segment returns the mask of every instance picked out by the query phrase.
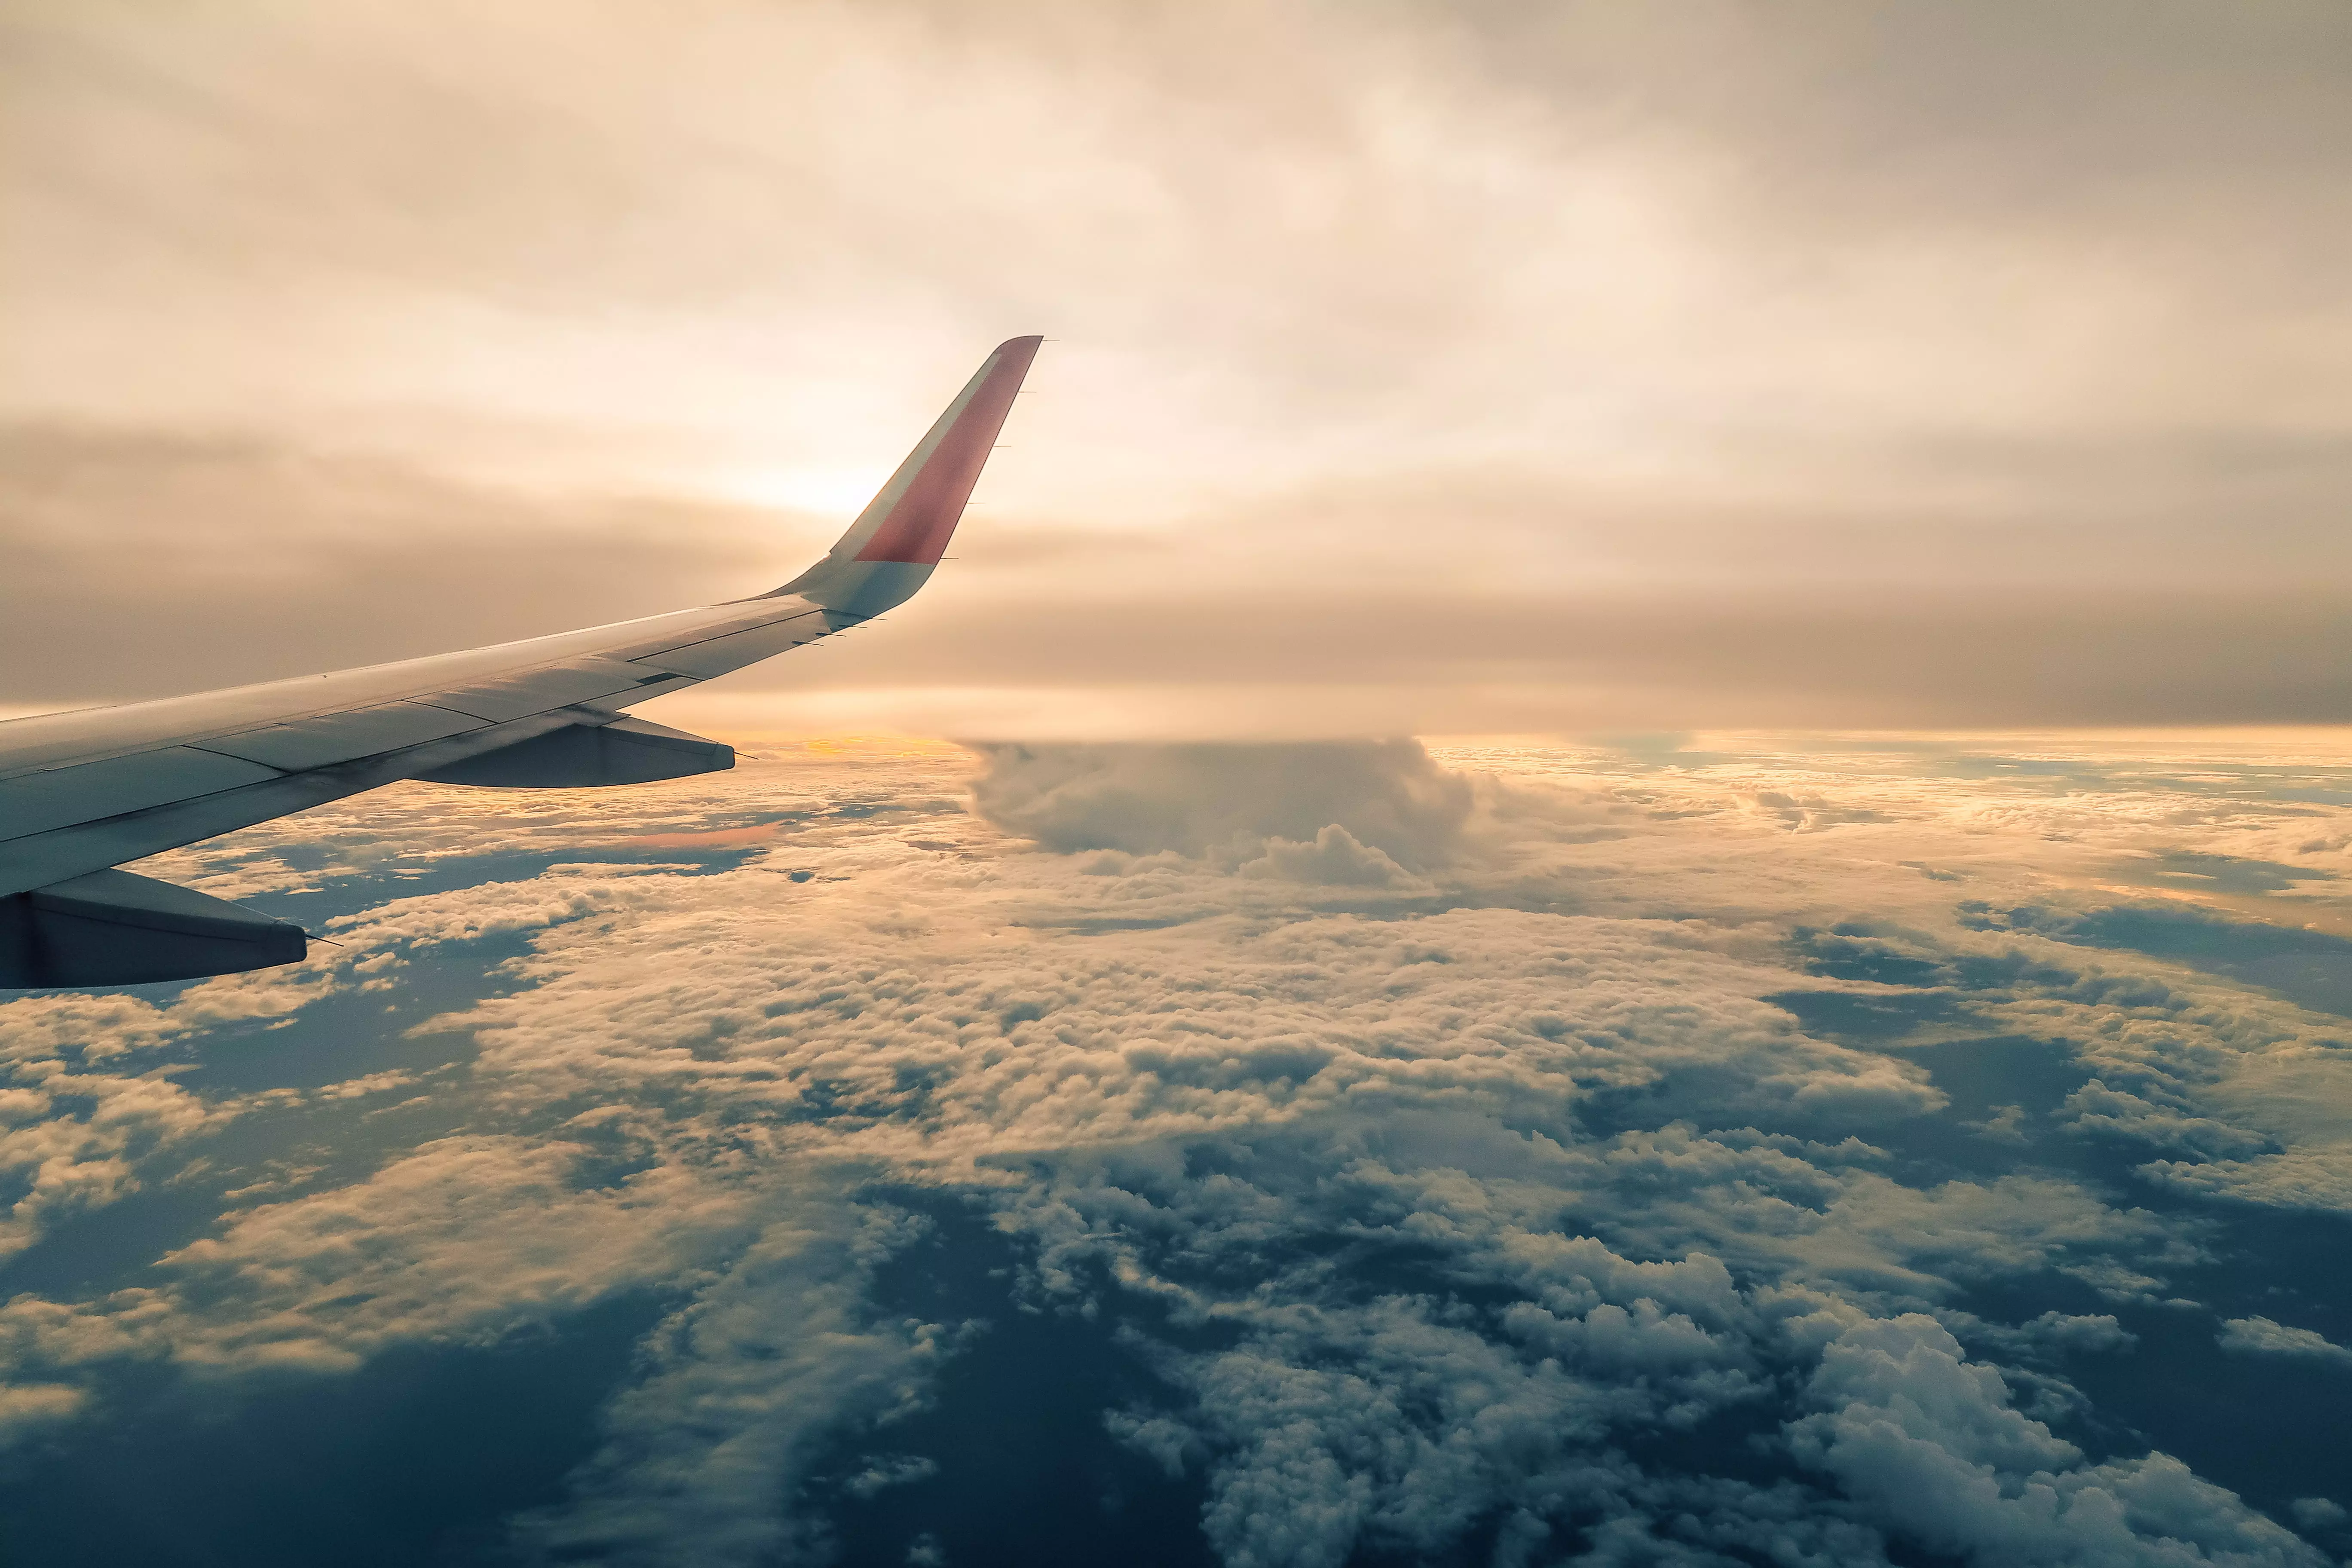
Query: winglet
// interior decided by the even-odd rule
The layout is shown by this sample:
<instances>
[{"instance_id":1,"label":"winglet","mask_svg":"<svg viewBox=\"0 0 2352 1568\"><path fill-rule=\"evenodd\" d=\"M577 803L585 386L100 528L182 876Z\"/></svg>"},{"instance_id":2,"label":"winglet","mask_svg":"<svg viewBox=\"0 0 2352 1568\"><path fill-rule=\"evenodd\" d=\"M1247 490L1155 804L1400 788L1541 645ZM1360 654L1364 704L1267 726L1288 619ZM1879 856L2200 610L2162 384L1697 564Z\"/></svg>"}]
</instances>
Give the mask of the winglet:
<instances>
[{"instance_id":1,"label":"winglet","mask_svg":"<svg viewBox=\"0 0 2352 1568\"><path fill-rule=\"evenodd\" d=\"M792 595L856 617L869 617L905 601L921 587L940 562L1043 339L1033 335L1007 340L991 355L824 559L772 595Z\"/></svg>"}]
</instances>

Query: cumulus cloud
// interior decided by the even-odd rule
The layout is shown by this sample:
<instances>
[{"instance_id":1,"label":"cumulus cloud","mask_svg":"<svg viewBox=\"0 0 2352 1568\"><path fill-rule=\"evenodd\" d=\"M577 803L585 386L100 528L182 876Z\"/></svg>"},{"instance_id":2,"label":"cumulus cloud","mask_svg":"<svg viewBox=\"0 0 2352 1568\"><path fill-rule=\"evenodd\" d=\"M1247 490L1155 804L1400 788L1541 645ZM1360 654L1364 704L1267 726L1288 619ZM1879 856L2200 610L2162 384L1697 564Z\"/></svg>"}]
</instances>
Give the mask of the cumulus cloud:
<instances>
[{"instance_id":1,"label":"cumulus cloud","mask_svg":"<svg viewBox=\"0 0 2352 1568\"><path fill-rule=\"evenodd\" d=\"M1790 1438L1801 1461L1835 1474L1849 1494L1869 1500L1890 1521L1934 1548L1983 1563L2321 1564L2322 1554L2161 1452L2119 1463L2086 1466L2079 1450L2011 1407L2008 1387L1997 1371L1968 1363L1957 1341L1929 1318L1908 1316L1850 1328L1826 1349L1808 1392L1829 1409L1792 1423Z\"/></svg>"},{"instance_id":2,"label":"cumulus cloud","mask_svg":"<svg viewBox=\"0 0 2352 1568\"><path fill-rule=\"evenodd\" d=\"M1055 850L1113 849L1140 856L1164 850L1196 856L1288 840L1279 854L1268 849L1265 876L1305 872L1295 879L1379 882L1388 879L1367 848L1395 868L1417 869L1441 863L1454 850L1473 806L1470 781L1435 764L1415 740L1390 742L1242 745L988 745L979 748L987 766L972 784L973 806L986 820Z\"/></svg>"},{"instance_id":3,"label":"cumulus cloud","mask_svg":"<svg viewBox=\"0 0 2352 1568\"><path fill-rule=\"evenodd\" d=\"M57 1220L141 1190L143 1162L218 1129L237 1113L236 1107L211 1101L122 1060L139 1048L271 1009L271 1003L254 1004L255 994L302 992L314 975L247 987L233 984L197 993L181 1008L159 1009L131 998L59 995L24 999L0 1012L0 1069L8 1087L0 1090L0 1188L8 1204L0 1215L0 1259L30 1246Z\"/></svg>"},{"instance_id":4,"label":"cumulus cloud","mask_svg":"<svg viewBox=\"0 0 2352 1568\"><path fill-rule=\"evenodd\" d=\"M1263 855L1243 862L1236 871L1242 877L1339 885L1392 886L1405 879L1403 868L1382 849L1359 842L1346 828L1336 823L1327 825L1311 842L1302 843L1274 837L1266 839Z\"/></svg>"},{"instance_id":5,"label":"cumulus cloud","mask_svg":"<svg viewBox=\"0 0 2352 1568\"><path fill-rule=\"evenodd\" d=\"M497 977L337 1055L339 1081L190 1101L206 1114L310 1124L414 1094L457 1121L330 1169L296 1148L223 1174L224 1210L119 1289L22 1295L0 1312L13 1384L83 1390L119 1365L177 1366L224 1398L258 1372L330 1377L397 1345L497 1345L629 1291L671 1296L565 1494L517 1523L531 1549L642 1562L751 1563L823 1546L819 1473L845 1498L915 1499L933 1479L891 1433L954 1356L987 1354L985 1337L872 1305L876 1279L925 1229L871 1184L954 1194L980 1209L1012 1249L1013 1306L1115 1336L1160 1392L1103 1413L1111 1437L1205 1492L1208 1541L1232 1563L1341 1563L1359 1551L1439 1556L1495 1521L1502 1561L1540 1561L1574 1540L1622 1562L1765 1553L1867 1563L1924 1550L1990 1561L2312 1562L2222 1484L2156 1452L2091 1458L2074 1358L2125 1362L2147 1312L2230 1249L2221 1209L2139 1207L2074 1163L2112 1141L2195 1174L2309 1155L2328 1120L2305 1108L2334 1026L2277 998L2127 949L2087 950L2032 921L1989 919L2162 838L2214 847L2314 824L2155 784L2105 784L2116 812L1933 762L1733 757L1662 766L1633 754L1347 747L993 747L966 764L937 752L799 752L659 795L499 800L417 786L183 855L177 865L367 901L336 926L350 949L294 983L220 1001L31 998L0 1010L31 1074L8 1085L30 1127L56 1121L37 1074L87 1070L83 1044L121 1027L120 1064L167 1059L213 1016L256 1025L403 998L504 953ZM1963 1049L2041 1047L2060 1084L2026 1094L2006 1138L1980 1138ZM131 1146L130 1174L152 1181L215 1146L200 1126L181 1143ZM2172 1142L2076 1126L2089 1117L2211 1127ZM430 1069L392 1059L421 1040L463 1040L466 1053ZM1753 803L1776 792L1822 814L1803 833ZM1710 1458L1727 1431L1757 1458L1730 1470ZM397 871L474 867L441 886Z\"/></svg>"},{"instance_id":6,"label":"cumulus cloud","mask_svg":"<svg viewBox=\"0 0 2352 1568\"><path fill-rule=\"evenodd\" d=\"M2225 1352L2237 1354L2287 1356L2333 1363L2340 1367L2352 1368L2352 1350L2336 1344L2315 1331L2284 1326L2264 1317L2231 1320L2223 1323L2218 1342Z\"/></svg>"},{"instance_id":7,"label":"cumulus cloud","mask_svg":"<svg viewBox=\"0 0 2352 1568\"><path fill-rule=\"evenodd\" d=\"M184 1292L239 1306L176 1346L185 1359L245 1367L269 1363L345 1369L378 1347L400 1340L490 1340L600 1298L621 1285L673 1276L743 1226L739 1198L700 1188L687 1171L661 1167L610 1188L579 1189L568 1177L583 1149L554 1142L470 1137L424 1146L352 1186L234 1213L220 1230L160 1258L161 1270ZM503 1216L531 1213L529 1240L514 1233Z\"/></svg>"},{"instance_id":8,"label":"cumulus cloud","mask_svg":"<svg viewBox=\"0 0 2352 1568\"><path fill-rule=\"evenodd\" d=\"M858 1215L803 1203L801 1215L776 1220L726 1264L722 1273L654 1331L644 1377L614 1402L604 1417L608 1440L575 1479L580 1496L569 1505L538 1510L519 1522L519 1539L538 1552L631 1563L746 1563L774 1561L780 1551L815 1545L814 1522L789 1510L793 1488L817 1443L845 1424L869 1420L911 1405L944 1350L937 1325L870 1322L859 1301L867 1270L906 1239L911 1221L886 1211ZM920 1459L871 1467L847 1483L854 1495L867 1495L928 1474Z\"/></svg>"},{"instance_id":9,"label":"cumulus cloud","mask_svg":"<svg viewBox=\"0 0 2352 1568\"><path fill-rule=\"evenodd\" d=\"M2275 1156L2255 1160L2200 1163L2157 1161L2143 1168L2153 1179L2188 1192L2283 1207L2337 1213L2352 1208L2352 1149L2325 1147L2293 1150Z\"/></svg>"},{"instance_id":10,"label":"cumulus cloud","mask_svg":"<svg viewBox=\"0 0 2352 1568\"><path fill-rule=\"evenodd\" d=\"M2325 1497L2296 1498L2291 1504L2291 1510L2299 1524L2307 1530L2316 1531L2340 1527L2352 1518L2346 1509Z\"/></svg>"},{"instance_id":11,"label":"cumulus cloud","mask_svg":"<svg viewBox=\"0 0 2352 1568\"><path fill-rule=\"evenodd\" d=\"M2081 1314L2050 1310L2023 1322L2010 1324L1988 1321L1964 1310L1942 1308L1931 1314L1974 1352L1991 1352L2030 1381L2033 1374L2027 1369L2057 1365L2081 1354L2109 1355L2132 1352L2138 1346L2140 1336L2124 1328L2115 1313Z\"/></svg>"}]
</instances>

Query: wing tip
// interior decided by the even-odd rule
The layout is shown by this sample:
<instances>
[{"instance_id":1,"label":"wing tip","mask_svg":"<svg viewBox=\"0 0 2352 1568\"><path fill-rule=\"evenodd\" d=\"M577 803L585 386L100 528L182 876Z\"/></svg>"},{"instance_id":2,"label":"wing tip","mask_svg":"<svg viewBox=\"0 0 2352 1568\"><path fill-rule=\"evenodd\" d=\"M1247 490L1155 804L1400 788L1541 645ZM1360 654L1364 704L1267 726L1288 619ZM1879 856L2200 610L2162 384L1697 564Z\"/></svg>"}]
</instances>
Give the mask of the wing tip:
<instances>
[{"instance_id":1,"label":"wing tip","mask_svg":"<svg viewBox=\"0 0 2352 1568\"><path fill-rule=\"evenodd\" d=\"M828 555L772 595L799 595L826 606L868 616L911 595L941 558L1044 338L1041 333L1010 337L992 350L961 392Z\"/></svg>"}]
</instances>

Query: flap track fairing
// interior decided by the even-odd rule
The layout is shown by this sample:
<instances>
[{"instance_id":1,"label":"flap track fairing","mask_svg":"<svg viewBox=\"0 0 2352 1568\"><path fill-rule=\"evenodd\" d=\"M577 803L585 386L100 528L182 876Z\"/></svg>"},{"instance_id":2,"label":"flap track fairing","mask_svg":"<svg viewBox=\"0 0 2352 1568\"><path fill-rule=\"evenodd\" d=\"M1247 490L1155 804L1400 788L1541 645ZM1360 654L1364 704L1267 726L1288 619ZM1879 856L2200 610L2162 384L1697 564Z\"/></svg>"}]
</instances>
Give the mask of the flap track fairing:
<instances>
[{"instance_id":1,"label":"flap track fairing","mask_svg":"<svg viewBox=\"0 0 2352 1568\"><path fill-rule=\"evenodd\" d=\"M307 955L307 939L299 927L198 891L116 869L107 869L0 899L0 987L95 987L193 979L299 962Z\"/></svg>"}]
</instances>

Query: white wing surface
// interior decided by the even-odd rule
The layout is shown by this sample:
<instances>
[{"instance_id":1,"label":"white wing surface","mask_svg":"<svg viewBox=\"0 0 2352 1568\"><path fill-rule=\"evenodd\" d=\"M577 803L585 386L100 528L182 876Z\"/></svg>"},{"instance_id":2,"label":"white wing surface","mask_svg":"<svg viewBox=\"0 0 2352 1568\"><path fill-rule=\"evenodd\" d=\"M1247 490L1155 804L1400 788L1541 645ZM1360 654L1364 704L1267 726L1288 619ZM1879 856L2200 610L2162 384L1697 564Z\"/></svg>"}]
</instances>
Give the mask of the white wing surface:
<instances>
[{"instance_id":1,"label":"white wing surface","mask_svg":"<svg viewBox=\"0 0 2352 1568\"><path fill-rule=\"evenodd\" d=\"M297 961L306 950L299 930L208 896L111 868L120 864L403 779L508 787L595 787L723 770L734 763L730 748L624 715L627 708L816 640L906 601L938 564L1042 340L1023 336L998 347L832 551L795 580L758 597L480 648L321 675L0 722L0 987L105 985L189 978Z\"/></svg>"}]
</instances>

